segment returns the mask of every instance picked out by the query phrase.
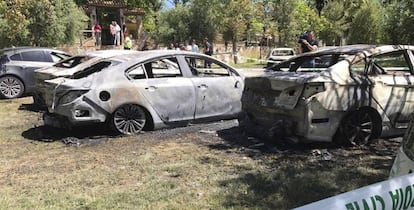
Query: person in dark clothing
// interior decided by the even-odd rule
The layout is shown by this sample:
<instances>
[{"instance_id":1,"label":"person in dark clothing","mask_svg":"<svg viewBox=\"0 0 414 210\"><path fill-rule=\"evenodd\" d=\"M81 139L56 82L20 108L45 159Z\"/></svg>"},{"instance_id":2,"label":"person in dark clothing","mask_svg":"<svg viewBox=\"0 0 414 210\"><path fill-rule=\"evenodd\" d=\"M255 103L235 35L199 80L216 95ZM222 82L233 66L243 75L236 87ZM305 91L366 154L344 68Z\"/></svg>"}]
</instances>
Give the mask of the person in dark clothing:
<instances>
[{"instance_id":1,"label":"person in dark clothing","mask_svg":"<svg viewBox=\"0 0 414 210\"><path fill-rule=\"evenodd\" d=\"M300 37L298 41L298 50L299 54L309 52L316 51L318 48L318 41L315 37L315 35L314 31L309 31L305 32L306 37Z\"/></svg>"},{"instance_id":2,"label":"person in dark clothing","mask_svg":"<svg viewBox=\"0 0 414 210\"><path fill-rule=\"evenodd\" d=\"M204 48L203 50L204 54L211 56L213 53L213 46L209 43L208 38L204 38ZM211 68L211 62L207 60L206 60L204 64L204 68Z\"/></svg>"},{"instance_id":3,"label":"person in dark clothing","mask_svg":"<svg viewBox=\"0 0 414 210\"><path fill-rule=\"evenodd\" d=\"M299 37L298 44L298 50L299 54L309 52L317 51L318 47L318 40L315 39L315 35L314 31L306 31L304 34ZM301 66L303 67L312 68L316 67L316 63L314 58L309 58L309 60L304 61L302 65Z\"/></svg>"}]
</instances>

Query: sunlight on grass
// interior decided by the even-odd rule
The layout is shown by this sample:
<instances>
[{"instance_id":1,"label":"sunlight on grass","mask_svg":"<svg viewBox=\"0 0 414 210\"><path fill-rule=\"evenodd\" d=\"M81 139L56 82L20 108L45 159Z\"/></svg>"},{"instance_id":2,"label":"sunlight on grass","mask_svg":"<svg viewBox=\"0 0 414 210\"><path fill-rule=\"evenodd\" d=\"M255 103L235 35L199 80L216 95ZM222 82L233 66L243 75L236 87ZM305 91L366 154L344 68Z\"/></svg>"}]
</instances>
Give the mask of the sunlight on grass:
<instances>
[{"instance_id":1,"label":"sunlight on grass","mask_svg":"<svg viewBox=\"0 0 414 210\"><path fill-rule=\"evenodd\" d=\"M333 161L310 161L306 155L299 156L295 153L264 153L247 149L241 146L229 144L219 136L194 132L188 132L160 138L150 132L141 135L103 139L101 143L92 145L68 146L59 141L47 142L32 140L30 135L37 135L33 128L42 125L41 113L17 109L21 103L32 103L30 98L7 101L0 101L0 195L0 209L288 209L382 180L387 176L391 160L373 155L366 155L359 150L351 151ZM358 161L358 167L343 160L351 157ZM222 150L214 145L227 145Z\"/></svg>"}]
</instances>

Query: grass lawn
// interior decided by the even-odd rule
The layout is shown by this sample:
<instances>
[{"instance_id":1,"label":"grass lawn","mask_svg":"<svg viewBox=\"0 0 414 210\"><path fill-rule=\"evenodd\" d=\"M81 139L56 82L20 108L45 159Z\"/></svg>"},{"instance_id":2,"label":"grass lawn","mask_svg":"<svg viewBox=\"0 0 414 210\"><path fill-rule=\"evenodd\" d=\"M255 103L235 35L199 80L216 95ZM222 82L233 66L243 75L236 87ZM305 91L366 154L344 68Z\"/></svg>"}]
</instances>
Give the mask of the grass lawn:
<instances>
[{"instance_id":1,"label":"grass lawn","mask_svg":"<svg viewBox=\"0 0 414 210\"><path fill-rule=\"evenodd\" d=\"M386 179L396 150L399 146L399 141L390 141L370 147L358 148L327 148L334 158L326 162L310 154L314 148L301 147L281 152L268 150L259 142L246 137L236 128L223 129L213 133L196 131L170 133L162 131L147 132L141 135L122 137L100 136L99 143L74 145L66 145L58 140L48 142L35 140L34 136L39 135L37 127L42 126L41 113L25 110L19 110L19 105L32 103L31 97L14 100L0 100L0 209L7 209L287 209L295 207ZM385 150L390 153L380 153Z\"/></svg>"}]
</instances>

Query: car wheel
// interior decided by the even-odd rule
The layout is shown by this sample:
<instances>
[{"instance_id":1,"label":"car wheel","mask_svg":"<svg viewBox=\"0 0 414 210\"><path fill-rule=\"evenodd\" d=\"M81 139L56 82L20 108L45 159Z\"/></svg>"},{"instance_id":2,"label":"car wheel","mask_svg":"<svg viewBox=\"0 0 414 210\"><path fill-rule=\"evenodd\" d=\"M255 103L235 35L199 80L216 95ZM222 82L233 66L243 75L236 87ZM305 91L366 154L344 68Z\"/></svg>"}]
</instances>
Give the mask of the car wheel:
<instances>
[{"instance_id":1,"label":"car wheel","mask_svg":"<svg viewBox=\"0 0 414 210\"><path fill-rule=\"evenodd\" d=\"M10 99L17 98L23 95L24 91L24 85L22 81L18 78L14 76L5 76L0 78L0 96L4 98Z\"/></svg>"},{"instance_id":2,"label":"car wheel","mask_svg":"<svg viewBox=\"0 0 414 210\"><path fill-rule=\"evenodd\" d=\"M382 125L380 117L377 115L375 111L368 109L362 109L351 113L344 118L343 119L338 130L335 138L339 143L344 144L348 144L358 146L366 145L370 144L372 140L379 137L382 131Z\"/></svg>"},{"instance_id":3,"label":"car wheel","mask_svg":"<svg viewBox=\"0 0 414 210\"><path fill-rule=\"evenodd\" d=\"M144 111L140 106L132 104L128 104L122 106L115 110L115 111L112 116L112 125L114 129L118 132L122 134L129 135L131 135L139 133L144 127L146 123L146 115Z\"/></svg>"}]
</instances>

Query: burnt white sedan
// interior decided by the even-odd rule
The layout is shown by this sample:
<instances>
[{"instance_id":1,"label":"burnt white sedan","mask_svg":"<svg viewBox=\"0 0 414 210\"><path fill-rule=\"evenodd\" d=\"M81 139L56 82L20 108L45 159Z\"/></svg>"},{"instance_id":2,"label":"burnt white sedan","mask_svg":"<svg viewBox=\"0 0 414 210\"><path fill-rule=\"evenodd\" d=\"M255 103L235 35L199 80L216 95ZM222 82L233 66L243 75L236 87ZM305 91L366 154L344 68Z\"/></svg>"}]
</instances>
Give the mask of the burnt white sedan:
<instances>
[{"instance_id":1,"label":"burnt white sedan","mask_svg":"<svg viewBox=\"0 0 414 210\"><path fill-rule=\"evenodd\" d=\"M414 46L400 45L351 45L339 47L327 48L316 52L304 53L272 67L265 74L245 79L245 90L242 97L243 113L239 123L249 131L258 132L263 138L275 141L286 141L290 142L307 141L332 142L350 145L365 145L371 143L375 138L401 135L408 125L410 115L414 110Z\"/></svg>"},{"instance_id":2,"label":"burnt white sedan","mask_svg":"<svg viewBox=\"0 0 414 210\"><path fill-rule=\"evenodd\" d=\"M230 66L212 57L197 53L169 50L156 50L131 53L98 60L108 65L93 64L103 69L79 74L75 77L71 76L59 77L44 81L44 96L48 112L44 114L44 124L59 127L68 127L98 123L107 123L119 133L129 135L138 133L144 129L150 130L177 124L179 122L192 122L200 120L209 120L228 119L236 117L241 110L241 97L244 86L244 78L240 73ZM110 65L111 62L116 62L116 65Z\"/></svg>"}]
</instances>

